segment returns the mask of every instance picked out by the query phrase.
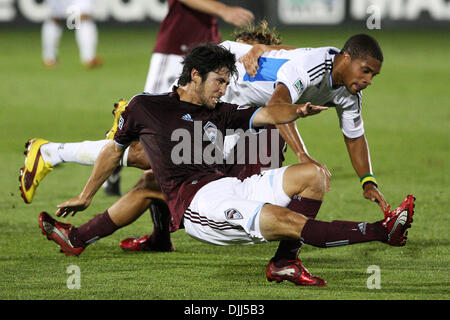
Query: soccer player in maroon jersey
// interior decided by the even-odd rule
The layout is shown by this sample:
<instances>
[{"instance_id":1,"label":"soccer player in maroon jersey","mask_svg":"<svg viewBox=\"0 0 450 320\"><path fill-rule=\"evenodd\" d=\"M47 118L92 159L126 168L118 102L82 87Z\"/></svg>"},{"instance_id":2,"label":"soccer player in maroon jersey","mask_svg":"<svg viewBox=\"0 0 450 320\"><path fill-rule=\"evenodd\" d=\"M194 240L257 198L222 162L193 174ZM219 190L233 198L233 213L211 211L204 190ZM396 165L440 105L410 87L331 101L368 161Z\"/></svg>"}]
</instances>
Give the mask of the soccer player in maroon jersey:
<instances>
[{"instance_id":1,"label":"soccer player in maroon jersey","mask_svg":"<svg viewBox=\"0 0 450 320\"><path fill-rule=\"evenodd\" d=\"M123 115L114 140L103 149L94 167L92 174L81 194L59 209L56 215L74 214L87 208L96 192L117 165L127 145L137 137L141 141L173 217L172 226L177 229L183 220L186 232L194 238L214 244L224 245L242 243L247 244L288 239L300 239L305 243L319 247L331 247L345 242L349 244L371 241L382 241L394 246L405 245L407 230L412 224L414 202L413 197L409 196L396 211L386 212L385 218L374 223L343 221L325 222L307 218L302 214L285 208L293 197L304 197L321 202L326 188L326 178L324 173L315 163L297 164L272 170L241 180L229 175L220 155L216 157L210 152L221 153L222 133L229 129L256 130L264 126L291 122L298 118L316 114L328 108L307 103L302 105L276 104L262 108L236 105L218 102L224 94L230 78L236 70L234 55L223 47L210 44L196 47L186 56L179 84L171 93L160 95L141 94L133 97ZM42 212L39 217L40 227L48 239L55 241L67 255L79 255L88 245L126 225L119 218L121 213L111 208L79 228L54 220L49 214ZM294 263L280 268L271 262L266 270L270 281L290 280L295 283L305 285L323 286L327 283L322 279L312 276L300 264ZM180 154L179 141L174 136L189 137Z\"/></svg>"},{"instance_id":2,"label":"soccer player in maroon jersey","mask_svg":"<svg viewBox=\"0 0 450 320\"><path fill-rule=\"evenodd\" d=\"M169 92L173 83L178 77L182 70L182 58L188 51L192 47L200 43L206 43L210 42L219 44L221 41L221 35L218 26L217 16L221 18L228 23L240 27L248 24L253 21L254 17L251 11L241 7L225 5L219 1L211 0L169 0L169 11L161 24L158 32L155 46L151 57L149 70L144 88L144 92L155 93ZM108 195L121 195L120 188L120 173L121 167L119 167L105 183L104 190Z\"/></svg>"}]
</instances>

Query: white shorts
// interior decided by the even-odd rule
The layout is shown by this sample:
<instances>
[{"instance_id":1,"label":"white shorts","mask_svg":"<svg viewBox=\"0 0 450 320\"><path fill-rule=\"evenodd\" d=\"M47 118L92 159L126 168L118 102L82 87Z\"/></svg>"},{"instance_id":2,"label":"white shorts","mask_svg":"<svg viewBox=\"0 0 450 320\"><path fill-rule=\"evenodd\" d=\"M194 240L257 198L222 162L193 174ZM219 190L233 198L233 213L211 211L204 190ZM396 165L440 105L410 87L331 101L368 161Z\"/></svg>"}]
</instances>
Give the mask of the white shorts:
<instances>
[{"instance_id":1,"label":"white shorts","mask_svg":"<svg viewBox=\"0 0 450 320\"><path fill-rule=\"evenodd\" d=\"M198 240L219 245L242 244L252 244L266 242L260 231L259 222L259 214L264 204L268 203L286 207L291 201L282 188L283 174L287 167L282 167L251 176L243 181L230 177L224 178L208 183L199 190L194 197L184 215L184 224L186 232L192 237Z\"/></svg>"},{"instance_id":2,"label":"white shorts","mask_svg":"<svg viewBox=\"0 0 450 320\"><path fill-rule=\"evenodd\" d=\"M80 14L84 14L91 15L93 14L94 5L93 0L47 0L50 9L50 13L51 17L64 19L68 17L69 13L68 11L72 5L73 6L80 10Z\"/></svg>"},{"instance_id":3,"label":"white shorts","mask_svg":"<svg viewBox=\"0 0 450 320\"><path fill-rule=\"evenodd\" d=\"M145 86L144 91L149 93L156 94L167 92L171 92L173 83L179 78L183 68L182 63L183 57L178 55L172 54L153 53L151 57L149 71L147 77Z\"/></svg>"}]
</instances>

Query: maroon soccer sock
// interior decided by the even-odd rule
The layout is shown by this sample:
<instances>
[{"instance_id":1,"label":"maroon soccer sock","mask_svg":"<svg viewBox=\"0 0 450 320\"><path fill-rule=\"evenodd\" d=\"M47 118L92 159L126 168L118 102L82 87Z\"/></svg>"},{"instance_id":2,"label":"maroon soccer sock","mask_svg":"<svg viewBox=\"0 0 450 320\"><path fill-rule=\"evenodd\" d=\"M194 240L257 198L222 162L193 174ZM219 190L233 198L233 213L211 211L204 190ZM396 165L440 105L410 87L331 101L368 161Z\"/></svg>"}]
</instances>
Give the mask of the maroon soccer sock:
<instances>
[{"instance_id":1,"label":"maroon soccer sock","mask_svg":"<svg viewBox=\"0 0 450 320\"><path fill-rule=\"evenodd\" d=\"M287 208L291 210L304 215L310 219L315 219L320 209L322 202L321 200L317 200L295 196L294 197ZM276 266L278 261L282 265L285 261L297 259L298 254L300 249L302 245L302 241L299 239L295 240L286 240L280 241L277 251L273 258Z\"/></svg>"},{"instance_id":2,"label":"maroon soccer sock","mask_svg":"<svg viewBox=\"0 0 450 320\"><path fill-rule=\"evenodd\" d=\"M119 227L115 225L111 219L107 210L103 214L99 214L89 221L78 228L74 228L69 235L69 239L74 247L83 247L96 242L101 238L105 237L111 234L116 231Z\"/></svg>"},{"instance_id":3,"label":"maroon soccer sock","mask_svg":"<svg viewBox=\"0 0 450 320\"><path fill-rule=\"evenodd\" d=\"M315 219L320 209L322 202L323 201L319 200L312 199L296 196L295 195L287 207L289 209L298 213L300 213L310 219Z\"/></svg>"},{"instance_id":4,"label":"maroon soccer sock","mask_svg":"<svg viewBox=\"0 0 450 320\"><path fill-rule=\"evenodd\" d=\"M304 243L314 246L324 248L373 241L387 241L387 229L382 224L383 220L373 223L341 221L324 222L310 219L306 223L302 231L301 238Z\"/></svg>"}]
</instances>

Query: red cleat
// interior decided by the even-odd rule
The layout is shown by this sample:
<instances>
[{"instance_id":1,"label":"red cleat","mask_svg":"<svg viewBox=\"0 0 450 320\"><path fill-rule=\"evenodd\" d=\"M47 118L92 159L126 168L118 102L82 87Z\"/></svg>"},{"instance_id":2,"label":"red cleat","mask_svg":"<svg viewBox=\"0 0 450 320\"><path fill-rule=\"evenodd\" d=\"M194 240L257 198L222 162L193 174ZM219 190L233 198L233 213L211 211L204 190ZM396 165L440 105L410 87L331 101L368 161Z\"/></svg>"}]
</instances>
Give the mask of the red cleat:
<instances>
[{"instance_id":1,"label":"red cleat","mask_svg":"<svg viewBox=\"0 0 450 320\"><path fill-rule=\"evenodd\" d=\"M387 228L388 232L388 240L385 242L393 246L403 246L406 244L407 234L407 229L411 227L411 223L413 222L413 218L415 203L414 204L415 198L413 195L408 195L402 203L396 210L390 211L390 207L387 208L385 212L385 219L382 225Z\"/></svg>"},{"instance_id":2,"label":"red cleat","mask_svg":"<svg viewBox=\"0 0 450 320\"><path fill-rule=\"evenodd\" d=\"M144 235L146 236L135 238L128 238L120 242L120 247L125 251L149 251L168 252L176 251L171 242L164 244L159 244L152 241L151 235Z\"/></svg>"},{"instance_id":3,"label":"red cleat","mask_svg":"<svg viewBox=\"0 0 450 320\"><path fill-rule=\"evenodd\" d=\"M266 268L266 276L269 281L275 281L279 283L285 280L292 282L299 286L317 286L321 287L326 286L326 281L312 274L304 267L299 259L288 261L286 265L282 267L276 267L273 260L270 261Z\"/></svg>"},{"instance_id":4,"label":"red cleat","mask_svg":"<svg viewBox=\"0 0 450 320\"><path fill-rule=\"evenodd\" d=\"M39 225L41 229L43 234L47 237L48 240L52 240L57 243L60 247L60 251L69 256L79 256L83 251L86 247L74 247L71 243L68 236L73 227L72 225L56 221L49 214L45 212L41 212L39 216Z\"/></svg>"},{"instance_id":5,"label":"red cleat","mask_svg":"<svg viewBox=\"0 0 450 320\"><path fill-rule=\"evenodd\" d=\"M86 68L90 69L99 67L103 65L103 59L99 57L94 57L93 59L87 62L83 63Z\"/></svg>"}]
</instances>

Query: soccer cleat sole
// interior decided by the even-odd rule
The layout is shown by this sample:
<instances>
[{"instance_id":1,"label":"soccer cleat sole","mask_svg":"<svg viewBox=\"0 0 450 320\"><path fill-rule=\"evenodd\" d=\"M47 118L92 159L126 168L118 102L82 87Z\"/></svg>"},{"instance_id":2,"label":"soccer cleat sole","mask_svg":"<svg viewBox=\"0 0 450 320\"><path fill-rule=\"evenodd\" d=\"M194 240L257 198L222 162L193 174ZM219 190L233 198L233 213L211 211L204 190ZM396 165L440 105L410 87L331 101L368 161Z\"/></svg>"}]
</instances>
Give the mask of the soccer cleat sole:
<instances>
[{"instance_id":1,"label":"soccer cleat sole","mask_svg":"<svg viewBox=\"0 0 450 320\"><path fill-rule=\"evenodd\" d=\"M24 201L26 204L30 204L32 202L28 201L28 200L22 187L22 183L21 183L23 176L25 168L26 170L25 165L20 170L19 180L20 184L19 185L19 189L21 193L21 196ZM25 144L25 148L24 155L27 156L29 151L28 147L30 146L32 139L29 139Z\"/></svg>"},{"instance_id":2,"label":"soccer cleat sole","mask_svg":"<svg viewBox=\"0 0 450 320\"><path fill-rule=\"evenodd\" d=\"M32 202L34 195L39 184L42 179L54 168L48 163L44 163L42 168L40 161L44 161L40 152L40 147L44 144L49 142L39 138L34 138L28 140L25 144L25 149L24 153L25 157L25 162L24 166L20 169L19 178L19 189L21 193L21 196L25 203L28 204ZM31 163L28 158L30 154L29 153L33 150L33 146L34 142L38 148L36 154L33 159L35 159L30 168Z\"/></svg>"},{"instance_id":3,"label":"soccer cleat sole","mask_svg":"<svg viewBox=\"0 0 450 320\"><path fill-rule=\"evenodd\" d=\"M297 286L301 286L316 287L324 287L326 286L326 282L324 283L311 283L297 284L293 282L286 279L284 279L270 278L266 277L269 282L275 282L278 284L282 283L284 281L290 282Z\"/></svg>"}]
</instances>

